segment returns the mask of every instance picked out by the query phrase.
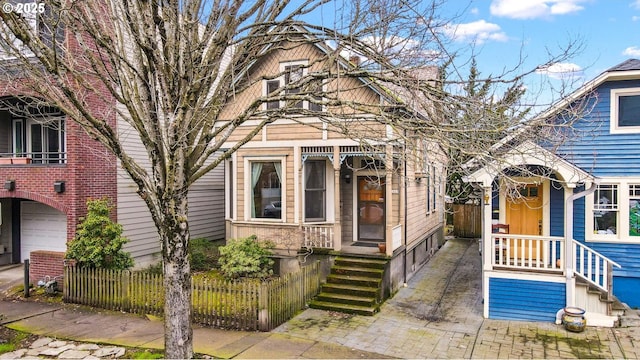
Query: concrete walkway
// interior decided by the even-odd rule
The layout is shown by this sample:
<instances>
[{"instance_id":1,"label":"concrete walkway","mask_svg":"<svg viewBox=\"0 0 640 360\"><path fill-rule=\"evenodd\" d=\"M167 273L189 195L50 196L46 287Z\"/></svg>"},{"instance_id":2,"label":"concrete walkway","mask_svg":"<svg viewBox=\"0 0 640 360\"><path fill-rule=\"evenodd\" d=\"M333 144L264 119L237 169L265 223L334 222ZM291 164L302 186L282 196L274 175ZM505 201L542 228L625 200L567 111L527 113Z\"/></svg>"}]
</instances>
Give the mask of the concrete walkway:
<instances>
[{"instance_id":1,"label":"concrete walkway","mask_svg":"<svg viewBox=\"0 0 640 360\"><path fill-rule=\"evenodd\" d=\"M480 263L476 241L449 240L420 271L391 299L382 306L380 313L372 317L352 315L308 309L270 333L228 331L198 327L194 328L194 352L221 358L314 358L585 358L640 358L640 331L639 327L605 328L589 328L583 333L569 333L560 326L551 323L515 322L482 319ZM4 326L45 336L91 343L105 343L123 346L163 348L163 324L159 321L153 321L137 316L68 305L53 305L31 302L0 301L0 312Z\"/></svg>"}]
</instances>

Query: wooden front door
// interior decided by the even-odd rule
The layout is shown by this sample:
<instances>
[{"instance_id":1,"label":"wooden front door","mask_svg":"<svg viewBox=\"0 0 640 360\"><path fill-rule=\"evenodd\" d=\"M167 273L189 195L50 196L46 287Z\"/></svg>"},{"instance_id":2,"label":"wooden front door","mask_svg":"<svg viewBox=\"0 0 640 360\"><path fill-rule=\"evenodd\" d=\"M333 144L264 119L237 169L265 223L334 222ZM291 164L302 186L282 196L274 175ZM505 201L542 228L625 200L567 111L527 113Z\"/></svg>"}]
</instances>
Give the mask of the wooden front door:
<instances>
[{"instance_id":1,"label":"wooden front door","mask_svg":"<svg viewBox=\"0 0 640 360\"><path fill-rule=\"evenodd\" d=\"M519 196L511 196L507 199L506 206L506 222L510 227L510 233L514 234L533 235L542 235L542 218L543 210L542 185L528 184L519 189Z\"/></svg>"},{"instance_id":2,"label":"wooden front door","mask_svg":"<svg viewBox=\"0 0 640 360\"><path fill-rule=\"evenodd\" d=\"M518 189L518 195L508 197L506 204L506 220L509 225L511 234L542 236L543 194L542 185L528 184ZM538 240L524 239L515 239L510 240L510 258L521 257L523 247L525 254L525 258L529 258L529 254L531 254L530 260L541 259L542 251Z\"/></svg>"},{"instance_id":3,"label":"wooden front door","mask_svg":"<svg viewBox=\"0 0 640 360\"><path fill-rule=\"evenodd\" d=\"M385 183L384 178L370 177L358 177L358 205L357 209L358 213L358 240L366 240L380 242L384 241L385 237Z\"/></svg>"}]
</instances>

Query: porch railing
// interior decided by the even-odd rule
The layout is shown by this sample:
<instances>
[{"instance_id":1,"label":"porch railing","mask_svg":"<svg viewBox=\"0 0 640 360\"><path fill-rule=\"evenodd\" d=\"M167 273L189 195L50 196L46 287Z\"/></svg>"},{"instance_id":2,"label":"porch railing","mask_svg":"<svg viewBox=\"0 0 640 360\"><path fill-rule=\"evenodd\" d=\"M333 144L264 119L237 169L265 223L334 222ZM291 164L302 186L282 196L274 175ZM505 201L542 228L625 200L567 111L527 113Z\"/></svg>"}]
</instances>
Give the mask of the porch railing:
<instances>
[{"instance_id":1,"label":"porch railing","mask_svg":"<svg viewBox=\"0 0 640 360\"><path fill-rule=\"evenodd\" d=\"M541 270L562 273L564 268L564 259L565 243L564 238L560 237L537 236L523 235L497 234L492 234L491 238L495 248L495 256L492 257L493 266L521 270Z\"/></svg>"},{"instance_id":2,"label":"porch railing","mask_svg":"<svg viewBox=\"0 0 640 360\"><path fill-rule=\"evenodd\" d=\"M331 224L328 225L304 225L302 226L304 237L304 246L306 247L323 248L334 249L334 226Z\"/></svg>"},{"instance_id":3,"label":"porch railing","mask_svg":"<svg viewBox=\"0 0 640 360\"><path fill-rule=\"evenodd\" d=\"M67 161L67 152L22 152L20 153L0 153L0 165L14 164L12 165L21 164L65 164Z\"/></svg>"},{"instance_id":4,"label":"porch railing","mask_svg":"<svg viewBox=\"0 0 640 360\"><path fill-rule=\"evenodd\" d=\"M613 266L621 268L619 264L594 250L575 240L571 240L575 252L574 273L582 279L604 291L608 294L612 294L612 288Z\"/></svg>"}]
</instances>

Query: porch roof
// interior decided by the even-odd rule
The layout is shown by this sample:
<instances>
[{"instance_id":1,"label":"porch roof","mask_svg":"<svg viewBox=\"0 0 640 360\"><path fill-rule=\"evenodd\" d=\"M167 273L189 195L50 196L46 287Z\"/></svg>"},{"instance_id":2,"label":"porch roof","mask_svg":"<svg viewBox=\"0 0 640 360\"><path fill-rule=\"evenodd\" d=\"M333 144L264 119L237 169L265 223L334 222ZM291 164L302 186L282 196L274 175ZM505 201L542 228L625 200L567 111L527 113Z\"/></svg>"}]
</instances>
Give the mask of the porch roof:
<instances>
[{"instance_id":1,"label":"porch roof","mask_svg":"<svg viewBox=\"0 0 640 360\"><path fill-rule=\"evenodd\" d=\"M562 181L570 188L575 188L578 184L585 183L591 183L595 177L557 155L530 141L526 141L509 150L498 158L488 161L479 168L467 176L463 177L463 181L473 183L482 183L483 186L487 187L491 186L494 178L503 172L507 168L529 165L543 166L552 169L558 176L558 180Z\"/></svg>"}]
</instances>

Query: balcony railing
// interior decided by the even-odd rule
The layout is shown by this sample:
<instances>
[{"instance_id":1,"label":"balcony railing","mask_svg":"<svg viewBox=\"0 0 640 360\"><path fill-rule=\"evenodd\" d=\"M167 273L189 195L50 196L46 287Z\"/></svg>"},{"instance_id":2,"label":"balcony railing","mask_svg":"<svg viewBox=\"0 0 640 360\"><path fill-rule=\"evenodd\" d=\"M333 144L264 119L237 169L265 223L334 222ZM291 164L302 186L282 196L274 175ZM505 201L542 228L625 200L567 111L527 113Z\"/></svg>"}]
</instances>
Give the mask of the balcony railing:
<instances>
[{"instance_id":1,"label":"balcony railing","mask_svg":"<svg viewBox=\"0 0 640 360\"><path fill-rule=\"evenodd\" d=\"M67 152L33 152L31 153L21 153L17 154L13 153L0 153L0 165L13 165L36 164L66 164L67 160Z\"/></svg>"},{"instance_id":2,"label":"balcony railing","mask_svg":"<svg viewBox=\"0 0 640 360\"><path fill-rule=\"evenodd\" d=\"M495 247L495 254L492 258L494 268L497 267L521 270L540 270L563 273L564 268L564 260L565 242L563 237L551 237L524 235L492 234L492 240Z\"/></svg>"}]
</instances>

